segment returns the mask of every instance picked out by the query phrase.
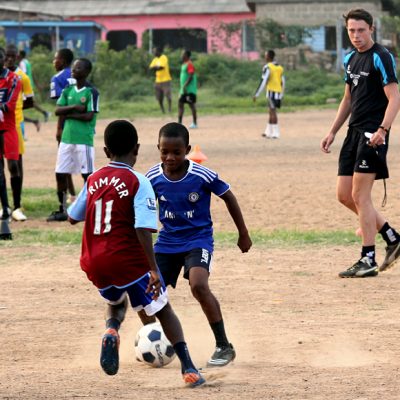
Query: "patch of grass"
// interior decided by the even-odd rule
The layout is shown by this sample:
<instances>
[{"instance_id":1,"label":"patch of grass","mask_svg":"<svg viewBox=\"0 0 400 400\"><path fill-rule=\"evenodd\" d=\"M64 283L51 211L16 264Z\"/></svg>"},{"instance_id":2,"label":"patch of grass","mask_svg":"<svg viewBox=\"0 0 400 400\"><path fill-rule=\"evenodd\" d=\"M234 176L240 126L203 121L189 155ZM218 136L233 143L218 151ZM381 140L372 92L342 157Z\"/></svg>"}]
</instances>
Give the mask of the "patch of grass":
<instances>
[{"instance_id":1,"label":"patch of grass","mask_svg":"<svg viewBox=\"0 0 400 400\"><path fill-rule=\"evenodd\" d=\"M355 235L353 231L314 231L284 230L282 229L269 232L257 231L251 233L251 237L254 245L258 246L279 247L315 245L325 246L332 245L351 245L360 243L360 239ZM215 239L217 244L226 245L235 245L237 241L237 234L232 232L215 232Z\"/></svg>"},{"instance_id":2,"label":"patch of grass","mask_svg":"<svg viewBox=\"0 0 400 400\"><path fill-rule=\"evenodd\" d=\"M23 201L22 199L23 206L30 218L43 218L47 217L50 213L58 208L58 201L56 191L55 189L48 189L24 188L23 195ZM9 192L9 199L12 198Z\"/></svg>"},{"instance_id":3,"label":"patch of grass","mask_svg":"<svg viewBox=\"0 0 400 400\"><path fill-rule=\"evenodd\" d=\"M347 245L360 244L360 238L356 237L353 231L310 231L288 230L276 230L271 232L256 231L251 233L253 245L259 247L300 247L313 245L324 246ZM5 245L9 246L25 244L44 244L57 246L70 244L75 245L80 244L82 234L80 229L72 230L68 224L64 231L62 224L55 229L50 223L48 227L29 229L19 229L13 232L14 240L10 242L6 241L0 242L0 246ZM237 234L233 232L215 232L215 241L217 246L236 246L237 240Z\"/></svg>"},{"instance_id":4,"label":"patch of grass","mask_svg":"<svg viewBox=\"0 0 400 400\"><path fill-rule=\"evenodd\" d=\"M82 231L59 230L55 230L50 226L46 228L18 229L17 231L13 231L13 241L0 241L0 246L4 246L39 245L57 246L74 245L80 245L81 241Z\"/></svg>"}]
</instances>

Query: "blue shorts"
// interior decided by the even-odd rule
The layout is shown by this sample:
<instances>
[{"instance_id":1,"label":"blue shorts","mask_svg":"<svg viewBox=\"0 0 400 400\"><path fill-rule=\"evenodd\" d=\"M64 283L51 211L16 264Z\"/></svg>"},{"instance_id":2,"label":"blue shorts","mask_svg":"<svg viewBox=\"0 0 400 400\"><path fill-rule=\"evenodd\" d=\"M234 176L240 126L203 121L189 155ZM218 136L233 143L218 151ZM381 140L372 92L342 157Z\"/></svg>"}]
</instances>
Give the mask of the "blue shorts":
<instances>
[{"instance_id":1,"label":"blue shorts","mask_svg":"<svg viewBox=\"0 0 400 400\"><path fill-rule=\"evenodd\" d=\"M210 273L212 264L212 253L206 249L196 248L189 251L180 253L155 253L156 261L166 286L171 285L174 289L176 286L177 280L183 266L184 269L184 278L189 280L189 270L193 267L201 267L205 269Z\"/></svg>"},{"instance_id":2,"label":"blue shorts","mask_svg":"<svg viewBox=\"0 0 400 400\"><path fill-rule=\"evenodd\" d=\"M111 305L117 305L122 303L128 295L132 307L136 312L144 309L148 316L152 316L161 310L168 302L168 294L162 277L160 277L162 286L160 292L160 294L157 300L152 300L152 293L146 293L149 282L150 273L147 273L135 281L128 284L122 287L111 286L99 290L100 295Z\"/></svg>"}]
</instances>

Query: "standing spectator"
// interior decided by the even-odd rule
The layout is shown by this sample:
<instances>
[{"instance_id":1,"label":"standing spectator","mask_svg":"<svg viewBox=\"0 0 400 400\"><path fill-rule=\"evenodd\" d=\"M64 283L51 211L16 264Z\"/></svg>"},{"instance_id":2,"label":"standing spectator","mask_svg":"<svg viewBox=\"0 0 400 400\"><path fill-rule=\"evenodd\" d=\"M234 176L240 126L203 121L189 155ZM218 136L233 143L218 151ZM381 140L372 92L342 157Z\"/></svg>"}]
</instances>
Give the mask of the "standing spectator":
<instances>
[{"instance_id":1,"label":"standing spectator","mask_svg":"<svg viewBox=\"0 0 400 400\"><path fill-rule=\"evenodd\" d=\"M0 218L7 220L11 215L11 210L9 206L6 187L6 182L4 172L4 158L7 158L7 163L11 178L11 187L19 188L21 179L18 161L19 160L18 139L18 135L15 124L15 111L17 100L21 90L21 84L17 76L11 71L4 67L6 55L4 49L0 47L0 129L2 136L2 146L0 156L0 161L1 165L0 172L0 198L2 206L1 214ZM18 190L13 191L14 203L19 201L16 197L18 194Z\"/></svg>"},{"instance_id":2,"label":"standing spectator","mask_svg":"<svg viewBox=\"0 0 400 400\"><path fill-rule=\"evenodd\" d=\"M357 214L362 234L362 246L360 259L345 271L338 273L341 278L374 276L378 274L378 266L375 260L375 238L378 231L387 245L385 259L379 269L383 271L392 266L400 256L400 236L374 207L371 196L374 180L385 179L389 177L386 156L388 149L390 128L400 108L400 97L394 57L386 48L374 42L372 36L374 30L372 14L363 9L352 9L344 16L347 32L354 49L346 56L344 64L345 76L345 92L329 132L321 142L321 151L328 153L337 133L350 115L348 130L339 157L339 165L337 185L337 198L346 207Z\"/></svg>"},{"instance_id":3,"label":"standing spectator","mask_svg":"<svg viewBox=\"0 0 400 400\"><path fill-rule=\"evenodd\" d=\"M51 78L50 89L50 98L56 100L60 97L63 89L69 85L75 83L75 81L71 76L71 66L74 56L72 51L66 47L57 51L54 56L53 65L57 73ZM68 190L69 194L68 201L72 203L75 200L76 194L73 181L71 174L67 174ZM62 115L58 117L57 126L56 139L59 145L61 139L62 131L65 119Z\"/></svg>"},{"instance_id":4,"label":"standing spectator","mask_svg":"<svg viewBox=\"0 0 400 400\"><path fill-rule=\"evenodd\" d=\"M275 61L275 52L272 50L268 50L265 54L266 63L263 68L260 83L253 97L254 103L266 86L266 95L268 103L269 113L269 119L264 132L262 135L263 137L276 139L280 137L280 132L278 123L277 110L281 107L281 103L284 94L285 86L284 68Z\"/></svg>"},{"instance_id":5,"label":"standing spectator","mask_svg":"<svg viewBox=\"0 0 400 400\"><path fill-rule=\"evenodd\" d=\"M21 207L21 202L23 183L23 156L25 152L24 125L24 116L23 109L32 108L34 103L33 96L34 96L29 77L18 67L17 56L18 58L18 52L16 46L11 44L6 46L6 53L5 64L7 68L16 74L21 83L21 89L19 92L15 109L15 124L18 137L19 158L18 162L19 176L11 178L11 187L13 195L14 209L12 213L12 218L16 221L25 221L27 218Z\"/></svg>"},{"instance_id":6,"label":"standing spectator","mask_svg":"<svg viewBox=\"0 0 400 400\"><path fill-rule=\"evenodd\" d=\"M97 89L87 82L87 78L92 69L92 64L87 58L80 58L74 62L72 70L72 76L76 81L76 85L67 86L62 92L61 96L57 102L56 115L65 117L65 121L63 129L57 157L56 168L57 194L59 202L59 210L52 212L47 219L48 222L57 221L67 221L66 205L67 183L67 174L80 173L86 183L87 177L94 171L94 139L96 120L96 114L99 110L99 95Z\"/></svg>"},{"instance_id":7,"label":"standing spectator","mask_svg":"<svg viewBox=\"0 0 400 400\"><path fill-rule=\"evenodd\" d=\"M198 128L197 121L197 112L196 108L197 92L197 77L195 72L195 68L191 60L191 51L185 50L182 54L181 58L182 62L180 74L180 95L179 99L178 104L179 111L178 118L179 123L183 123L182 122L184 111L184 104L187 103L192 111L192 117L193 121L189 128L193 129Z\"/></svg>"},{"instance_id":8,"label":"standing spectator","mask_svg":"<svg viewBox=\"0 0 400 400\"><path fill-rule=\"evenodd\" d=\"M161 52L163 51L161 47L154 48L154 54L155 56L151 63L149 67L150 70L155 72L155 94L160 106L162 112L165 113L164 102L164 97L166 97L168 102L168 112L171 113L172 102L171 91L171 77L169 67L169 62L167 56Z\"/></svg>"}]
</instances>

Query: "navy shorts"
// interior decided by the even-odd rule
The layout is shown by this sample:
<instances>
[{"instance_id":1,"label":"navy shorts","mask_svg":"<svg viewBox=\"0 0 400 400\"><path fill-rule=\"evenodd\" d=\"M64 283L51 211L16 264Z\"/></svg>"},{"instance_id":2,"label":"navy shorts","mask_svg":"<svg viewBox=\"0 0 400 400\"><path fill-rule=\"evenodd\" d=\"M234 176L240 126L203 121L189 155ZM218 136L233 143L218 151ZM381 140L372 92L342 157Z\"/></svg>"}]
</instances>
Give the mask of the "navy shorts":
<instances>
[{"instance_id":1,"label":"navy shorts","mask_svg":"<svg viewBox=\"0 0 400 400\"><path fill-rule=\"evenodd\" d=\"M338 176L352 176L354 172L365 173L376 173L375 179L385 179L389 177L389 174L386 159L389 141L389 133L385 139L385 144L373 148L367 144L369 139L365 135L366 130L361 128L349 128L341 149L339 157L339 161Z\"/></svg>"},{"instance_id":2,"label":"navy shorts","mask_svg":"<svg viewBox=\"0 0 400 400\"><path fill-rule=\"evenodd\" d=\"M177 280L183 266L184 269L184 274L183 275L185 279L189 279L189 270L193 267L201 267L205 269L210 273L211 272L212 258L212 253L205 249L197 248L186 252L178 253L156 253L155 255L157 264L163 278L166 286L170 285L175 288L176 286Z\"/></svg>"},{"instance_id":3,"label":"navy shorts","mask_svg":"<svg viewBox=\"0 0 400 400\"><path fill-rule=\"evenodd\" d=\"M147 315L152 316L162 309L168 302L168 296L166 288L162 278L161 279L162 286L159 297L155 300L152 299L152 293L145 293L149 283L150 273L147 273L135 281L128 284L122 287L112 286L99 290L100 295L111 305L116 305L120 304L124 301L126 296L128 296L132 307L136 312L144 309Z\"/></svg>"}]
</instances>

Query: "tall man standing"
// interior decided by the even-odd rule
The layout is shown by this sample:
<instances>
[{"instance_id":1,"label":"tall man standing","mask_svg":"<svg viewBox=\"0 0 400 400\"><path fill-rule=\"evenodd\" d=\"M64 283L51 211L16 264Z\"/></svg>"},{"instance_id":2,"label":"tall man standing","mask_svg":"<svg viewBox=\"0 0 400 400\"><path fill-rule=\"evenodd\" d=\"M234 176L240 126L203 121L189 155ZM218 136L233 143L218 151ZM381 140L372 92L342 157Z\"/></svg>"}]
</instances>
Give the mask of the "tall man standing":
<instances>
[{"instance_id":1,"label":"tall man standing","mask_svg":"<svg viewBox=\"0 0 400 400\"><path fill-rule=\"evenodd\" d=\"M361 258L347 270L339 273L339 277L356 277L377 276L378 266L375 260L375 236L378 231L387 244L385 259L379 268L380 272L392 266L400 255L400 236L374 207L371 196L372 188L375 180L389 178L386 157L388 149L390 128L400 107L400 98L394 58L387 49L373 41L373 18L370 13L363 9L352 9L344 17L349 38L354 48L344 59L345 75L345 91L336 116L328 134L321 142L321 151L328 153L337 133L350 115L347 134L340 153L337 186L337 199L345 206L358 215L362 236Z\"/></svg>"},{"instance_id":2,"label":"tall man standing","mask_svg":"<svg viewBox=\"0 0 400 400\"><path fill-rule=\"evenodd\" d=\"M164 97L168 98L167 99L168 105L168 112L171 113L172 96L171 95L171 77L169 67L169 61L166 55L162 53L162 47L158 47L154 49L154 54L155 56L151 63L149 67L150 70L155 72L155 94L160 106L162 112L165 113L164 102Z\"/></svg>"}]
</instances>

